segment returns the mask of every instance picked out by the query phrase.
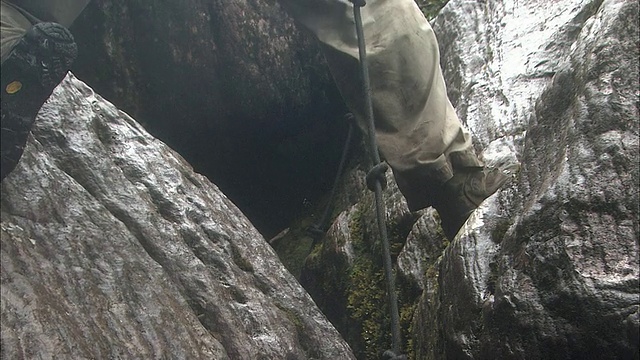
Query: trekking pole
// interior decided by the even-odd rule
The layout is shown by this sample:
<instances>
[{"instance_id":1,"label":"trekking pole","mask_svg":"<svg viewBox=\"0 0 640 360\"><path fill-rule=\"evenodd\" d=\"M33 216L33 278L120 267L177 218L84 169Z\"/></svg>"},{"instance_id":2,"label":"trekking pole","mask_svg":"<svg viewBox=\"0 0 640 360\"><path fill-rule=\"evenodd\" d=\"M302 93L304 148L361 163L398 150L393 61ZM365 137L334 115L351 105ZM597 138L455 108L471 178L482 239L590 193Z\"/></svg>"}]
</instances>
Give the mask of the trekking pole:
<instances>
[{"instance_id":1,"label":"trekking pole","mask_svg":"<svg viewBox=\"0 0 640 360\"><path fill-rule=\"evenodd\" d=\"M389 168L385 163L381 163L378 151L375 135L375 128L371 95L371 91L366 54L366 50L362 20L361 13L361 7L367 4L364 0L350 0L354 6L354 17L358 42L360 63L362 80L365 99L365 113L367 120L368 133L371 159L374 165L367 175L367 185L369 189L375 192L377 219L383 250L383 260L390 310L392 334L392 349L393 355L400 354L401 346L401 338L397 296L395 290L395 280L392 267L389 242L387 236L385 213L382 192L386 184L386 179L383 173Z\"/></svg>"}]
</instances>

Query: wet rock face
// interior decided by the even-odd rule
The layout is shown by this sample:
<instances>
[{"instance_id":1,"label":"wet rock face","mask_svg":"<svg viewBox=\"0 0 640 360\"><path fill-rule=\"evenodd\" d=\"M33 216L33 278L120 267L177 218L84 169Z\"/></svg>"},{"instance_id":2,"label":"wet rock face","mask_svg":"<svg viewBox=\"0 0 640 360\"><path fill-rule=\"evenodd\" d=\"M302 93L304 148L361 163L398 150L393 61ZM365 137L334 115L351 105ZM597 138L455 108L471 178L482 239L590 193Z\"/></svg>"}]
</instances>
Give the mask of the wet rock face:
<instances>
[{"instance_id":1,"label":"wet rock face","mask_svg":"<svg viewBox=\"0 0 640 360\"><path fill-rule=\"evenodd\" d=\"M96 0L91 2L72 27L82 53L74 66L79 77L91 83L95 83L95 88L135 117L156 126L170 126L169 130L186 132L194 126L211 125L223 129L240 126L239 119L252 120L255 125L268 120L269 113L286 104L300 106L310 102L310 76L317 75L305 70L303 66L318 66L319 54L308 37L300 35L292 21L280 8L275 1L216 1L188 0L180 3L139 0L124 3L107 0ZM182 126L168 123L167 112L178 117Z\"/></svg>"},{"instance_id":2,"label":"wet rock face","mask_svg":"<svg viewBox=\"0 0 640 360\"><path fill-rule=\"evenodd\" d=\"M437 283L439 296L420 307L421 316L434 320L428 334L444 336L438 347L420 351L427 358L511 358L632 359L638 356L639 265L638 258L638 3L634 1L567 1L550 4L519 2L516 7L491 1L484 4L465 4L461 9L451 4L438 20L436 30L451 35L456 24L476 24L483 36L473 39L467 29L456 38L440 37L442 47L479 49L472 55L450 51L445 63L458 64L461 114L486 146L485 159L499 156L498 148L511 149L522 164L521 172L509 188L487 201L468 223L466 229L443 254ZM530 13L545 19L531 19Z\"/></svg>"},{"instance_id":3,"label":"wet rock face","mask_svg":"<svg viewBox=\"0 0 640 360\"><path fill-rule=\"evenodd\" d=\"M352 358L351 350L316 307L308 295L284 268L273 251L240 211L213 185L199 175L177 154L145 131L131 118L97 95L84 83L69 74L41 110L24 156L19 165L1 184L1 204L2 358L36 358L54 355L63 358L301 359L323 359Z\"/></svg>"}]
</instances>

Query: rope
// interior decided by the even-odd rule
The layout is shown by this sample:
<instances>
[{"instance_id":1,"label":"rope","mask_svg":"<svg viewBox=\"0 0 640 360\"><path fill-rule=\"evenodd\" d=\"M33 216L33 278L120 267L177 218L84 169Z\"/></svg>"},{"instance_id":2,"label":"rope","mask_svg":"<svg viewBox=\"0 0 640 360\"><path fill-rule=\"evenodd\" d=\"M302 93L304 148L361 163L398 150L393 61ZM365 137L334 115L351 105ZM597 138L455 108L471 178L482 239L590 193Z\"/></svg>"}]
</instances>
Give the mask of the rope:
<instances>
[{"instance_id":1,"label":"rope","mask_svg":"<svg viewBox=\"0 0 640 360\"><path fill-rule=\"evenodd\" d=\"M392 268L392 262L390 252L390 247L387 235L385 219L385 210L384 201L382 196L383 184L387 184L383 173L386 169L386 165L380 165L381 161L379 155L375 135L375 128L369 75L361 13L361 7L367 4L363 0L351 0L354 5L354 16L358 41L361 74L363 82L363 87L365 99L365 111L367 122L370 151L373 167L367 177L367 183L373 182L373 190L375 194L377 221L383 249L383 260L390 310L392 334L392 354L400 354L401 344L401 338L400 325L397 296L395 290L395 280Z\"/></svg>"}]
</instances>

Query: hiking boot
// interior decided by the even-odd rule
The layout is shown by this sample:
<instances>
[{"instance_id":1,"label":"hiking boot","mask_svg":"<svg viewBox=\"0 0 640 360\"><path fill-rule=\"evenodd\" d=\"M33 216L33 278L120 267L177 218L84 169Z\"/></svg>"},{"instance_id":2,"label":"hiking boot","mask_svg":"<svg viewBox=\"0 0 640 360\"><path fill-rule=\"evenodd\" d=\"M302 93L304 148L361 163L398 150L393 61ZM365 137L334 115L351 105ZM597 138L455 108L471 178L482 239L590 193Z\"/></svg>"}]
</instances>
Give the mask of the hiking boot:
<instances>
[{"instance_id":1,"label":"hiking boot","mask_svg":"<svg viewBox=\"0 0 640 360\"><path fill-rule=\"evenodd\" d=\"M441 225L447 238L453 241L453 239L474 210L479 207L484 200L493 194L509 180L510 176L506 175L501 168L469 168L455 173L453 177L444 184L442 194L437 202L434 206L440 215L441 221Z\"/></svg>"},{"instance_id":2,"label":"hiking boot","mask_svg":"<svg viewBox=\"0 0 640 360\"><path fill-rule=\"evenodd\" d=\"M53 90L64 78L77 55L77 47L71 34L67 29L56 23L45 23L36 24L30 28L12 50L10 54L2 64L1 79L1 110L0 181L6 177L15 167L22 155L30 130L41 107L51 94Z\"/></svg>"}]
</instances>

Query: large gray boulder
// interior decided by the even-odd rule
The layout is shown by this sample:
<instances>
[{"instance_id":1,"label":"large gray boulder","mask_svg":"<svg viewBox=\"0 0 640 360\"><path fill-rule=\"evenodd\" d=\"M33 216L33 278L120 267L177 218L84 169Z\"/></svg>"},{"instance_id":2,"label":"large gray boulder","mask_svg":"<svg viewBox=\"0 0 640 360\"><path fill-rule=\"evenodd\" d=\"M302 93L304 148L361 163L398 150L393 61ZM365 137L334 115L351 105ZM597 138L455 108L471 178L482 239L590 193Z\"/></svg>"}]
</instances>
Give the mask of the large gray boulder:
<instances>
[{"instance_id":1,"label":"large gray boulder","mask_svg":"<svg viewBox=\"0 0 640 360\"><path fill-rule=\"evenodd\" d=\"M70 74L42 108L20 164L1 184L1 238L2 358L119 359L351 359L351 350L298 283L283 267L274 252L241 212L207 179L196 173L178 154L151 136L129 116L106 101Z\"/></svg>"},{"instance_id":2,"label":"large gray boulder","mask_svg":"<svg viewBox=\"0 0 640 360\"><path fill-rule=\"evenodd\" d=\"M638 359L639 298L638 189L639 180L638 41L638 1L613 0L609 1L564 1L552 3L526 1L513 4L489 1L484 4L451 3L437 23L444 46L466 50L448 52L446 62L460 63L460 112L487 148L484 156L489 160L511 149L522 164L522 170L512 185L486 203L442 256L437 282L439 302L418 308L418 313L436 313L430 334L439 334L442 341L436 349L421 349L420 358L505 358ZM455 39L447 35L462 30Z\"/></svg>"}]
</instances>

